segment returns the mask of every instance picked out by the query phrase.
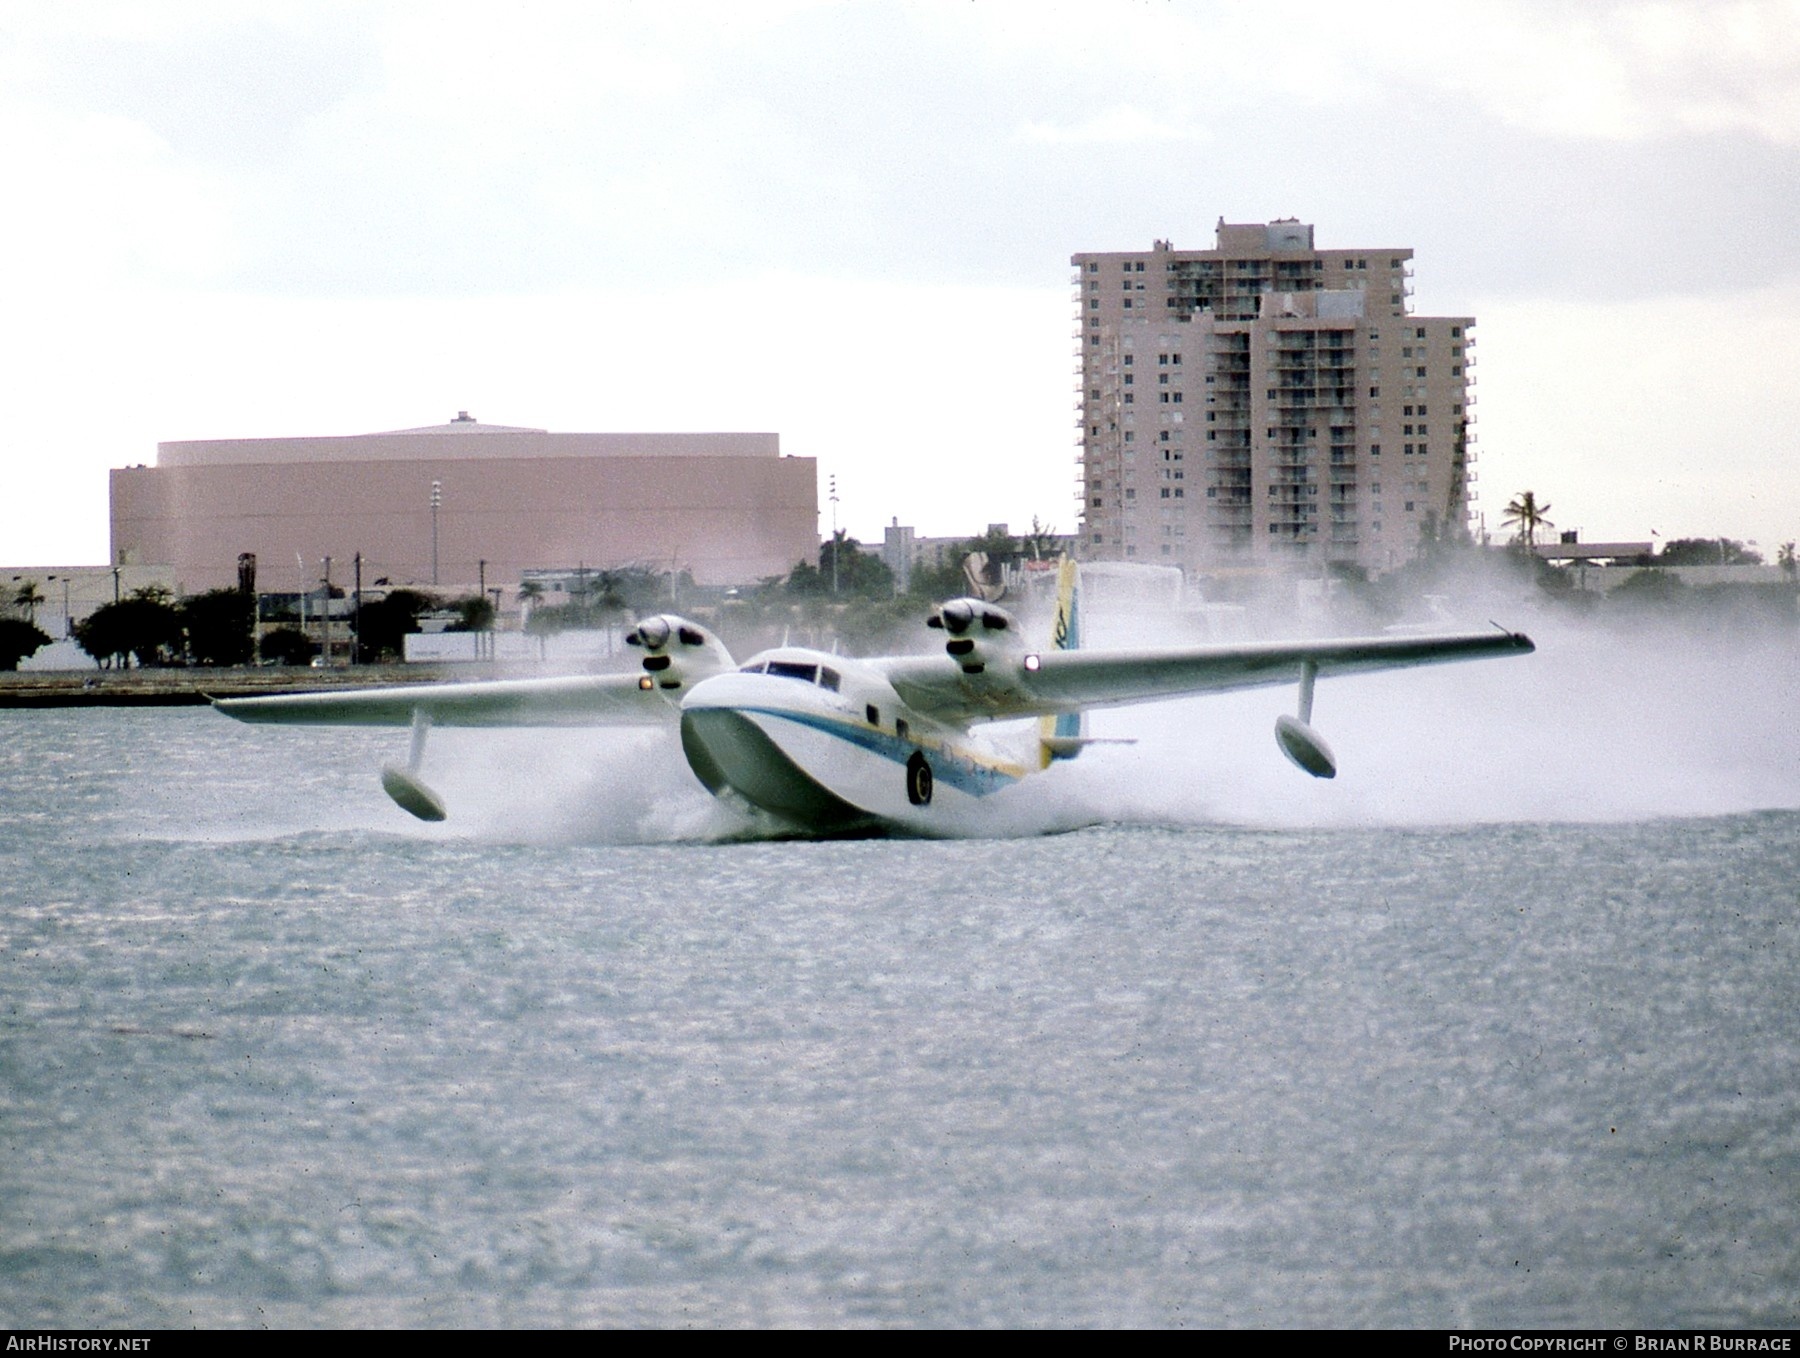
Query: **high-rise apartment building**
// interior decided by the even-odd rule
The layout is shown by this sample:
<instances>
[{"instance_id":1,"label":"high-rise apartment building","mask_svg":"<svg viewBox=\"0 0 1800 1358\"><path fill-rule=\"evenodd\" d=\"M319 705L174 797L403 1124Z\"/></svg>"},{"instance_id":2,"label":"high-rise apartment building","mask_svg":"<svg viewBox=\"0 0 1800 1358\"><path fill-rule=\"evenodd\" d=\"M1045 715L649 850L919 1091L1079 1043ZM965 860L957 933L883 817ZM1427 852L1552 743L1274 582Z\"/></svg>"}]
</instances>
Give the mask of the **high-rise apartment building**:
<instances>
[{"instance_id":1,"label":"high-rise apartment building","mask_svg":"<svg viewBox=\"0 0 1800 1358\"><path fill-rule=\"evenodd\" d=\"M1244 566L1351 564L1378 572L1403 564L1430 538L1464 530L1472 497L1474 318L1411 315L1411 249L1315 250L1312 227L1292 220L1242 226L1221 221L1211 250L1179 250L1162 240L1147 252L1080 253L1073 256L1078 302L1081 554L1091 560L1130 560L1202 570Z\"/></svg>"}]
</instances>

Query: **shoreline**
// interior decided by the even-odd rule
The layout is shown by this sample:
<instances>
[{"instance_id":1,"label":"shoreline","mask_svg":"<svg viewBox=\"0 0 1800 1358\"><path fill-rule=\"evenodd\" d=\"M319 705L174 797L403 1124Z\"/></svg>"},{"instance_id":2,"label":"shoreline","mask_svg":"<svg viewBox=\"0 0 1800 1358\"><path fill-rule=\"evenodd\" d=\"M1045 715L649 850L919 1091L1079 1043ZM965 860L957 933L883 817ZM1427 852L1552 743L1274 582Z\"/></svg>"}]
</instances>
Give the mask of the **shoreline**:
<instances>
[{"instance_id":1,"label":"shoreline","mask_svg":"<svg viewBox=\"0 0 1800 1358\"><path fill-rule=\"evenodd\" d=\"M158 668L100 671L16 672L0 673L0 709L204 705L217 698L315 691L335 688L420 685L456 678L491 677L492 666L370 665L317 670L303 667L233 668ZM458 675L461 669L484 671Z\"/></svg>"}]
</instances>

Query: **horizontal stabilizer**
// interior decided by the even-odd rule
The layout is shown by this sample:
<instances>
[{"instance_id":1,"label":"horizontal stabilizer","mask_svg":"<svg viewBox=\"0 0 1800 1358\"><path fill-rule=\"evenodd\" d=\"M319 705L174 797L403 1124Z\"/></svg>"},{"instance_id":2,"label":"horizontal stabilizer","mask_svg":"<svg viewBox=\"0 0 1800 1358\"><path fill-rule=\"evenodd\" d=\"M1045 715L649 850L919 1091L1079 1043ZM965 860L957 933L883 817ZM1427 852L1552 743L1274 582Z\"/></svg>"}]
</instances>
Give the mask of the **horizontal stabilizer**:
<instances>
[{"instance_id":1,"label":"horizontal stabilizer","mask_svg":"<svg viewBox=\"0 0 1800 1358\"><path fill-rule=\"evenodd\" d=\"M1138 741L1134 738L1080 737L1041 737L1041 743L1052 759L1064 760L1076 757L1083 748L1094 745L1134 745Z\"/></svg>"}]
</instances>

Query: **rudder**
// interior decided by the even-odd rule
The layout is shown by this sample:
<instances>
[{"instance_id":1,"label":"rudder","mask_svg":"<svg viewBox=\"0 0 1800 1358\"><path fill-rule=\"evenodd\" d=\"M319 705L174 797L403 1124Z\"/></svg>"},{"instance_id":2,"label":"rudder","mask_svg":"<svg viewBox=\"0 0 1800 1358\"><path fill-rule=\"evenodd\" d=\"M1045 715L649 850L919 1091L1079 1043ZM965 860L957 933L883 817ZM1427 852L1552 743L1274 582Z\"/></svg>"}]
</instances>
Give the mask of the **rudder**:
<instances>
[{"instance_id":1,"label":"rudder","mask_svg":"<svg viewBox=\"0 0 1800 1358\"><path fill-rule=\"evenodd\" d=\"M1080 592L1079 567L1073 559L1066 556L1060 562L1058 570L1056 605L1051 634L1051 647L1057 650L1077 650L1081 644ZM1086 736L1086 713L1062 713L1040 719L1040 767L1047 767L1054 759L1073 759L1080 751L1079 741Z\"/></svg>"}]
</instances>

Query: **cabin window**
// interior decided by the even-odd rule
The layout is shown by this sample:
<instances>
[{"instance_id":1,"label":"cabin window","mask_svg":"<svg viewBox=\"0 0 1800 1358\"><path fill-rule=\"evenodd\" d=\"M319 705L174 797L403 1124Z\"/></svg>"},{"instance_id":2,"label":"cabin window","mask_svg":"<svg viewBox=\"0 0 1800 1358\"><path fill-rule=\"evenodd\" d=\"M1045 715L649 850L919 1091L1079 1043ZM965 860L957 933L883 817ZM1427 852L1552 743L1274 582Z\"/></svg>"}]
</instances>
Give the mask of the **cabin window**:
<instances>
[{"instance_id":1,"label":"cabin window","mask_svg":"<svg viewBox=\"0 0 1800 1358\"><path fill-rule=\"evenodd\" d=\"M904 740L908 739L909 729L906 719L896 719L895 726L895 734L900 740Z\"/></svg>"},{"instance_id":2,"label":"cabin window","mask_svg":"<svg viewBox=\"0 0 1800 1358\"><path fill-rule=\"evenodd\" d=\"M866 719L869 725L879 727L879 711L876 705L870 704L866 705L865 712Z\"/></svg>"}]
</instances>

